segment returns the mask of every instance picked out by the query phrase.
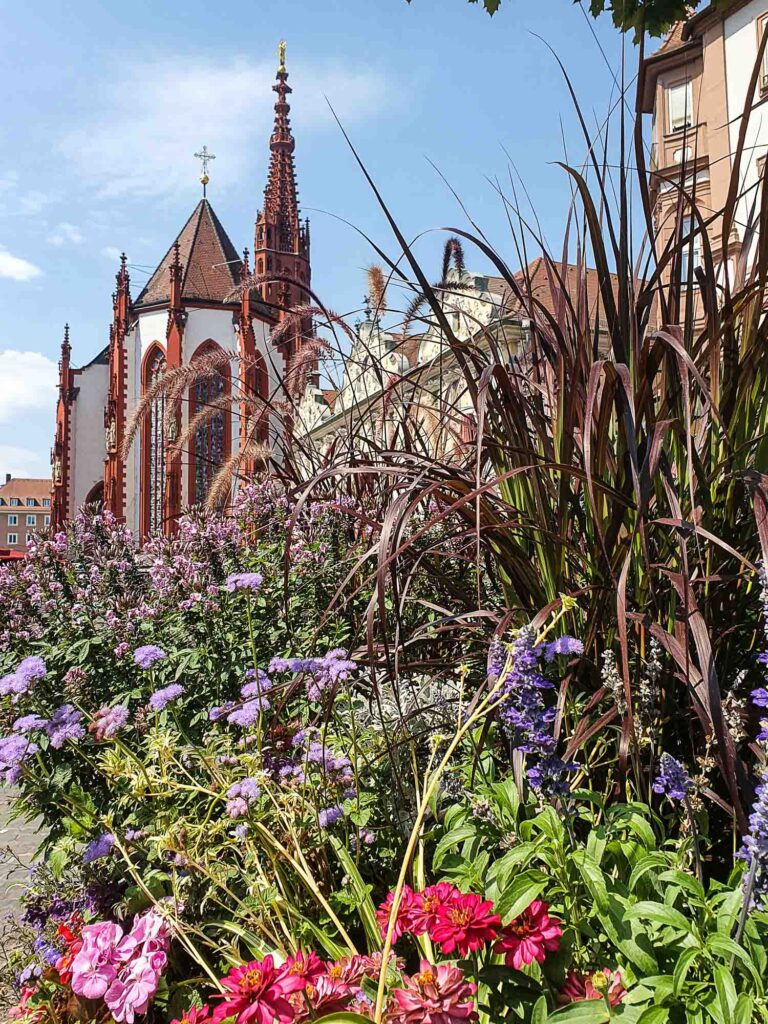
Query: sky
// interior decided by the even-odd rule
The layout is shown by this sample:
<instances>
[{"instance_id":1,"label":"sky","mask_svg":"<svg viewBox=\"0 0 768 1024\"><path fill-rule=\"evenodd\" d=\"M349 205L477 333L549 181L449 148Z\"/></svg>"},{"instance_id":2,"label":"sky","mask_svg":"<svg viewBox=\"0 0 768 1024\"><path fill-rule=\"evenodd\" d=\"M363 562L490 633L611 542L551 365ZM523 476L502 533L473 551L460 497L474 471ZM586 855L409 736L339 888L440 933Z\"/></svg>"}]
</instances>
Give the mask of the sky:
<instances>
[{"instance_id":1,"label":"sky","mask_svg":"<svg viewBox=\"0 0 768 1024\"><path fill-rule=\"evenodd\" d=\"M313 285L327 306L354 318L365 292L365 268L377 258L366 236L394 256L397 244L331 111L338 117L403 231L437 278L444 227L470 227L448 185L511 264L518 265L496 183L518 174L550 244L558 252L571 191L557 160L581 161L585 152L565 82L548 45L564 62L585 111L601 122L608 111L624 45L630 65L635 55L606 17L594 22L573 0L506 0L494 18L460 0L188 0L183 4L154 0L107 3L102 0L39 0L35 3L6 5L0 25L0 88L4 97L0 134L0 478L48 475L55 410L58 355L65 321L70 324L74 366L88 361L107 344L114 279L121 250L127 252L133 292L136 296L200 198L198 151L205 144L214 154L208 196L237 249L253 245L253 224L265 187L278 41L286 39L301 210L311 220ZM467 265L482 272L489 269L481 255L467 250Z\"/></svg>"}]
</instances>

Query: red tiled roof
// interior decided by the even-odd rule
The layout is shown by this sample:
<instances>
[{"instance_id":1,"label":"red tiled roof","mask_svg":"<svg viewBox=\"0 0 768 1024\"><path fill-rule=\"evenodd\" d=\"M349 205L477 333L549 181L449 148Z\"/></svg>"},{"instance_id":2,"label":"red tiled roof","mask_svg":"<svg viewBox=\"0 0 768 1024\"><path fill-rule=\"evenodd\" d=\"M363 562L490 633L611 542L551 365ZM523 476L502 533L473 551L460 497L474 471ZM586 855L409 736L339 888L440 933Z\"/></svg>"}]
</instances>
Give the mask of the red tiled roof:
<instances>
[{"instance_id":1,"label":"red tiled roof","mask_svg":"<svg viewBox=\"0 0 768 1024\"><path fill-rule=\"evenodd\" d=\"M183 267L182 299L223 303L240 281L241 260L209 202L202 198L177 237L181 262ZM172 245L136 300L134 306L144 306L168 302L170 297L170 270L173 259L174 244Z\"/></svg>"},{"instance_id":2,"label":"red tiled roof","mask_svg":"<svg viewBox=\"0 0 768 1024\"><path fill-rule=\"evenodd\" d=\"M322 393L328 407L333 412L338 392L334 389L323 389Z\"/></svg>"},{"instance_id":3,"label":"red tiled roof","mask_svg":"<svg viewBox=\"0 0 768 1024\"><path fill-rule=\"evenodd\" d=\"M685 23L681 21L677 21L669 31L656 52L659 53L671 51L678 48L684 44L683 32Z\"/></svg>"},{"instance_id":4,"label":"red tiled roof","mask_svg":"<svg viewBox=\"0 0 768 1024\"><path fill-rule=\"evenodd\" d=\"M22 499L31 498L40 501L44 498L50 498L52 488L51 479L27 478L12 478L10 481L0 486L0 498L7 500L11 498L18 498Z\"/></svg>"}]
</instances>

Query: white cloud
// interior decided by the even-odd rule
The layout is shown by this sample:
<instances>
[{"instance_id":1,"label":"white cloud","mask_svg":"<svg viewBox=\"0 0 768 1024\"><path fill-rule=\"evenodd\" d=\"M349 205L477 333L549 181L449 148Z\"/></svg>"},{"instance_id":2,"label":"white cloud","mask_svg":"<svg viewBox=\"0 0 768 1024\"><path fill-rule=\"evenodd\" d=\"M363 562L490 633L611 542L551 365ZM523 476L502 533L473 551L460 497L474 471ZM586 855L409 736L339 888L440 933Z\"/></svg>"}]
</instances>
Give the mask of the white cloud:
<instances>
[{"instance_id":1,"label":"white cloud","mask_svg":"<svg viewBox=\"0 0 768 1024\"><path fill-rule=\"evenodd\" d=\"M155 196L191 190L199 169L193 155L204 143L218 158L209 171L216 191L242 181L255 153L266 150L273 115L275 67L273 63L255 64L240 57L223 64L174 57L162 59L138 59L128 64L122 59L113 70L110 89L96 101L93 121L70 131L60 140L60 148L81 178L98 188L102 196L113 198L125 195ZM303 65L289 79L294 90L292 116L300 137L314 130L334 126L326 96L344 123L378 113L388 95L383 74L369 68L349 69Z\"/></svg>"},{"instance_id":2,"label":"white cloud","mask_svg":"<svg viewBox=\"0 0 768 1024\"><path fill-rule=\"evenodd\" d=\"M107 246L101 249L101 254L112 261L116 261L120 259L122 252L119 248L111 246Z\"/></svg>"},{"instance_id":3,"label":"white cloud","mask_svg":"<svg viewBox=\"0 0 768 1024\"><path fill-rule=\"evenodd\" d=\"M7 171L0 179L0 215L7 216L17 215L28 217L37 214L47 206L54 201L55 197L49 193L34 189L22 190L18 173L14 171Z\"/></svg>"},{"instance_id":4,"label":"white cloud","mask_svg":"<svg viewBox=\"0 0 768 1024\"><path fill-rule=\"evenodd\" d=\"M0 483L5 483L5 474L10 473L13 477L45 479L49 477L51 472L49 457L41 452L18 446L0 444Z\"/></svg>"},{"instance_id":5,"label":"white cloud","mask_svg":"<svg viewBox=\"0 0 768 1024\"><path fill-rule=\"evenodd\" d=\"M45 411L53 424L58 381L58 371L56 363L37 351L0 350L0 424L14 423L20 431L24 429L23 414Z\"/></svg>"},{"instance_id":6,"label":"white cloud","mask_svg":"<svg viewBox=\"0 0 768 1024\"><path fill-rule=\"evenodd\" d=\"M53 232L47 239L49 244L59 247L63 246L68 243L75 244L81 244L84 240L84 236L78 227L68 222L61 222L56 227Z\"/></svg>"},{"instance_id":7,"label":"white cloud","mask_svg":"<svg viewBox=\"0 0 768 1024\"><path fill-rule=\"evenodd\" d=\"M42 271L35 265L26 259L13 255L6 249L0 245L0 277L5 277L22 282L31 280L41 275Z\"/></svg>"}]
</instances>

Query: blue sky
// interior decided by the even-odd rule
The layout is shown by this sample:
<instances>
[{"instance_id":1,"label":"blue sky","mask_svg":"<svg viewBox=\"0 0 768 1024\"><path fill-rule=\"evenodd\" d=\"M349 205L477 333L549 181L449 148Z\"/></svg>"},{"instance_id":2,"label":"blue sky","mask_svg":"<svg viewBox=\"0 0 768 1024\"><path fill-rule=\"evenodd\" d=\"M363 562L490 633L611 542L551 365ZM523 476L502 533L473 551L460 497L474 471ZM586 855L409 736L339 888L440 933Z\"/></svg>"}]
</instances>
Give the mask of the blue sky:
<instances>
[{"instance_id":1,"label":"blue sky","mask_svg":"<svg viewBox=\"0 0 768 1024\"><path fill-rule=\"evenodd\" d=\"M512 263L516 262L501 205L489 179L507 180L512 160L553 245L560 236L570 194L564 173L552 163L563 157L563 131L572 162L584 154L562 74L538 34L563 58L585 109L602 121L611 99L612 76L592 32L618 74L622 41L606 17L594 22L568 0L506 0L495 19L459 0L254 0L105 3L101 0L7 5L0 30L4 39L0 86L6 98L0 179L0 474L47 475L55 402L55 365L65 320L71 324L74 363L87 362L106 342L118 253L127 251L135 295L199 199L198 164L192 156L204 143L216 154L208 195L238 250L252 245L253 223L265 182L278 40L287 39L298 177L303 211L312 221L313 284L328 306L344 313L358 308L365 290L364 269L374 258L368 245L346 220L393 253L395 242L325 103L332 103L407 236L467 222L430 162L443 172L476 219ZM432 232L419 243L424 262L437 269L441 235ZM484 269L483 259L467 254L470 267Z\"/></svg>"}]
</instances>

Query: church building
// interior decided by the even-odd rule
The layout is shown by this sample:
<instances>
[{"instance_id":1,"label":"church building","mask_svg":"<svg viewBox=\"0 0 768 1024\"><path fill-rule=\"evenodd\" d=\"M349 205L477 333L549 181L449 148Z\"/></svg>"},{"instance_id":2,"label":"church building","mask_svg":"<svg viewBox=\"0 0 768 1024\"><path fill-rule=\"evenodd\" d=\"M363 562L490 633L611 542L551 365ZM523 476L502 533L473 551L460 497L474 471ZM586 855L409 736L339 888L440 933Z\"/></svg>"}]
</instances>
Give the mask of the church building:
<instances>
[{"instance_id":1,"label":"church building","mask_svg":"<svg viewBox=\"0 0 768 1024\"><path fill-rule=\"evenodd\" d=\"M120 258L108 344L91 362L77 369L71 365L70 327L65 327L61 353L55 439L52 451L53 484L51 513L54 527L61 526L84 503L98 502L124 520L138 538L160 530L171 534L182 508L204 502L219 467L246 443L252 406L221 400L221 396L250 390L265 398L278 394L302 341L296 330L287 331L274 346L269 333L291 307L308 302L310 279L309 222L300 220L288 99L291 92L281 43L268 176L263 203L255 222L253 270L247 248L241 258L206 196L208 161L215 158L204 147L201 153L203 196L141 291L132 297L126 257ZM223 368L194 382L180 404L180 414L168 418L162 391L151 401L128 453L124 452L126 428L141 399L161 376L215 351L232 354L234 358L216 363ZM206 406L212 409L182 452L167 449L195 414ZM241 290L239 285L253 272L266 279L255 288ZM258 428L266 440L277 427L266 420Z\"/></svg>"}]
</instances>

